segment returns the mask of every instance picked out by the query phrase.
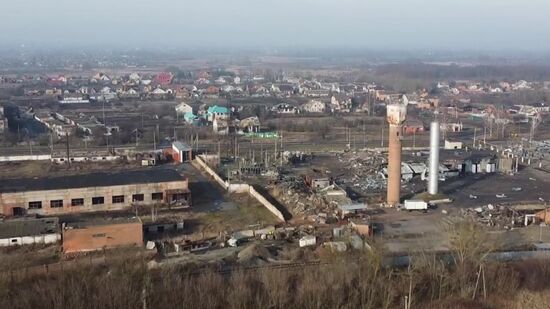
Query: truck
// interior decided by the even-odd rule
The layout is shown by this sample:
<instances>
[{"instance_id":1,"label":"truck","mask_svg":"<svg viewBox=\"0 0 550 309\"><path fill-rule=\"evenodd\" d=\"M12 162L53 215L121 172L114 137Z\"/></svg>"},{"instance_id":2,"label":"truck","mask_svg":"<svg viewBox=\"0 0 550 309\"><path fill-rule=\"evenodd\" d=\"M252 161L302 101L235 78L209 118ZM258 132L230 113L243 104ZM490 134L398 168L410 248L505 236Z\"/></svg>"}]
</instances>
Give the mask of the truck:
<instances>
[{"instance_id":1,"label":"truck","mask_svg":"<svg viewBox=\"0 0 550 309\"><path fill-rule=\"evenodd\" d=\"M405 200L404 205L404 209L407 210L411 211L414 210L422 210L426 211L428 208L428 203L422 200Z\"/></svg>"}]
</instances>

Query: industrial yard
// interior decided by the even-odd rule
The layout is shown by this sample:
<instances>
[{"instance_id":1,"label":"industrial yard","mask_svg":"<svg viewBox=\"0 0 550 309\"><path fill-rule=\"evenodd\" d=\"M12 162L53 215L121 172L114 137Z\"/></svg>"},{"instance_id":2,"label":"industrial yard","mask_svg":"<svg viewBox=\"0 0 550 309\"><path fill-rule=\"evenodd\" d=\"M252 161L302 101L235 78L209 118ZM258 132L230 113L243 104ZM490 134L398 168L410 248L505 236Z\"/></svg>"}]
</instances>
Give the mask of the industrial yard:
<instances>
[{"instance_id":1,"label":"industrial yard","mask_svg":"<svg viewBox=\"0 0 550 309\"><path fill-rule=\"evenodd\" d=\"M379 66L351 69L339 64L303 63L311 72L293 67L300 59L281 64L268 60L220 60L219 67L199 60L167 68L164 62L140 59L148 68L136 66L103 68L99 65L88 71L69 69L45 75L39 70L23 74L12 70L0 71L0 99L3 131L0 142L0 258L8 263L0 268L0 282L23 282L29 278L49 278L86 271L110 274L112 270L125 269L119 280L129 280L127 274L137 274L136 289L144 291L146 300L162 303L148 288L165 294L165 285L189 287L187 282L220 282L228 278L231 287L245 291L259 281L263 293L293 283L304 289L316 281L353 291L358 271L387 299L370 296L370 307L397 308L409 289L423 296L414 302L421 307L439 294L462 295L481 301L481 279L496 285L500 280L484 272L502 267L504 277L524 272L522 261L545 264L550 246L550 155L549 106L541 99L550 87L545 81L501 79L490 83L477 78L441 80L434 78L421 87L397 90L397 84L360 74L383 73ZM323 307L287 300L287 307ZM334 307L346 307L341 302L325 300ZM282 303L256 307L282 308ZM392 287L383 287L381 282L392 282Z\"/></svg>"}]
</instances>

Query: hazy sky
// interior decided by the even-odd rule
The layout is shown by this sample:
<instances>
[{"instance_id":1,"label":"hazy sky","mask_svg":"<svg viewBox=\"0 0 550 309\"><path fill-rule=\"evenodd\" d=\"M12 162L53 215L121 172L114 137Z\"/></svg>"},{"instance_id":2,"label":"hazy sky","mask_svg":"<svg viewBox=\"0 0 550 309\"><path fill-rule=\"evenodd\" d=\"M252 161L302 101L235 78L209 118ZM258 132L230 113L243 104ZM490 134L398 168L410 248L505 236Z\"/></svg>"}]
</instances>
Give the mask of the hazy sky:
<instances>
[{"instance_id":1,"label":"hazy sky","mask_svg":"<svg viewBox=\"0 0 550 309\"><path fill-rule=\"evenodd\" d=\"M83 0L0 0L0 45L88 45L100 47L147 47L156 46L193 47L197 46L298 47L360 47L406 49L489 49L493 50L506 49L539 50L550 49L550 0L303 0Z\"/></svg>"}]
</instances>

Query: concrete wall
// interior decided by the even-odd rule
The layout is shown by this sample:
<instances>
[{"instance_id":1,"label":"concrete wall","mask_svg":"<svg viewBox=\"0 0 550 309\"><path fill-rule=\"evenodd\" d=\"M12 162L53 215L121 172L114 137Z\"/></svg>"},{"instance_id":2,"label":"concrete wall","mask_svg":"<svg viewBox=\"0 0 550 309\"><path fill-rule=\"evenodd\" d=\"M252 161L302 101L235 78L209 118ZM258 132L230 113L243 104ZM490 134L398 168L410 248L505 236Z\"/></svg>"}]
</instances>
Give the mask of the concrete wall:
<instances>
[{"instance_id":1,"label":"concrete wall","mask_svg":"<svg viewBox=\"0 0 550 309\"><path fill-rule=\"evenodd\" d=\"M32 236L18 237L14 237L10 238L0 239L0 247L3 247L19 245L44 244L52 244L56 243L61 239L61 235L57 233L48 234Z\"/></svg>"},{"instance_id":2,"label":"concrete wall","mask_svg":"<svg viewBox=\"0 0 550 309\"><path fill-rule=\"evenodd\" d=\"M83 252L100 250L104 248L110 248L122 246L143 246L143 234L141 222L131 222L125 223L92 226L84 228L65 228L63 231L63 253L70 253Z\"/></svg>"},{"instance_id":3,"label":"concrete wall","mask_svg":"<svg viewBox=\"0 0 550 309\"><path fill-rule=\"evenodd\" d=\"M250 187L248 184L229 184L227 189L229 193L249 193Z\"/></svg>"},{"instance_id":4,"label":"concrete wall","mask_svg":"<svg viewBox=\"0 0 550 309\"><path fill-rule=\"evenodd\" d=\"M215 180L224 190L228 190L229 186L229 183L228 183L221 178L216 172L209 167L201 157L203 156L201 155L197 156L196 155L195 161L201 168L205 170L205 172Z\"/></svg>"},{"instance_id":5,"label":"concrete wall","mask_svg":"<svg viewBox=\"0 0 550 309\"><path fill-rule=\"evenodd\" d=\"M217 182L222 188L230 193L249 193L253 197L265 207L280 220L285 223L285 219L282 213L271 203L266 199L251 186L247 184L231 184L227 181L223 181L215 171L211 169L199 155L195 157L193 163L197 165L201 168Z\"/></svg>"},{"instance_id":6,"label":"concrete wall","mask_svg":"<svg viewBox=\"0 0 550 309\"><path fill-rule=\"evenodd\" d=\"M9 216L14 215L13 208L18 207L26 209L28 214L49 215L72 213L115 210L123 209L137 203L150 204L154 203L151 193L163 192L163 199L167 196L166 191L183 189L188 191L188 179L183 179L179 181L118 186L102 187L93 187L69 189L40 191L32 191L12 193L4 193L0 194L0 210L3 215ZM55 208L50 207L50 200L63 200L63 207ZM42 209L29 209L29 202L42 201ZM71 206L71 199L84 198L84 205L78 206ZM104 197L104 204L100 205L92 205L92 197ZM132 194L144 194L144 201L133 203ZM124 203L112 203L112 196L124 195Z\"/></svg>"},{"instance_id":7,"label":"concrete wall","mask_svg":"<svg viewBox=\"0 0 550 309\"><path fill-rule=\"evenodd\" d=\"M51 160L51 156L49 155L22 155L18 156L0 156L0 162L8 162L27 161L34 161L47 160Z\"/></svg>"},{"instance_id":8,"label":"concrete wall","mask_svg":"<svg viewBox=\"0 0 550 309\"><path fill-rule=\"evenodd\" d=\"M86 162L90 161L94 162L109 161L114 161L122 158L122 156L115 156L110 155L106 156L93 156L89 157L77 156L75 157L71 156L70 159L71 162ZM52 162L60 164L67 163L67 161L66 157L58 157L50 159Z\"/></svg>"},{"instance_id":9,"label":"concrete wall","mask_svg":"<svg viewBox=\"0 0 550 309\"><path fill-rule=\"evenodd\" d=\"M282 213L271 203L266 199L251 186L250 186L249 190L249 194L256 199L273 214L277 217L280 221L285 222L285 219Z\"/></svg>"}]
</instances>

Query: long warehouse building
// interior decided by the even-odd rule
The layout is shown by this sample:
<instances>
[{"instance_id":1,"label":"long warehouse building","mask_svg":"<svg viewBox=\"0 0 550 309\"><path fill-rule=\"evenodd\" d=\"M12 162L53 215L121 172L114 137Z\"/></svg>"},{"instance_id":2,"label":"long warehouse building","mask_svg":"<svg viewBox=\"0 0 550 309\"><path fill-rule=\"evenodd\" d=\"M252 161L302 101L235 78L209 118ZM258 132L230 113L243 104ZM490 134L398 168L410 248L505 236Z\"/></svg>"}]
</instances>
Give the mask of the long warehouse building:
<instances>
[{"instance_id":1,"label":"long warehouse building","mask_svg":"<svg viewBox=\"0 0 550 309\"><path fill-rule=\"evenodd\" d=\"M4 216L41 215L53 215L84 212L119 210L127 208L133 205L163 203L191 204L191 193L188 186L188 179L172 169L148 169L112 172L102 172L79 175L40 178L8 179L0 182L0 210Z\"/></svg>"}]
</instances>

